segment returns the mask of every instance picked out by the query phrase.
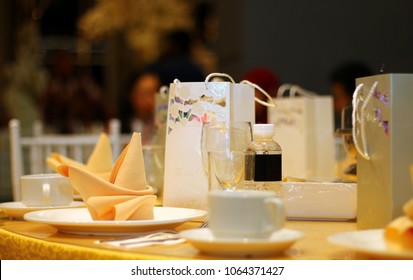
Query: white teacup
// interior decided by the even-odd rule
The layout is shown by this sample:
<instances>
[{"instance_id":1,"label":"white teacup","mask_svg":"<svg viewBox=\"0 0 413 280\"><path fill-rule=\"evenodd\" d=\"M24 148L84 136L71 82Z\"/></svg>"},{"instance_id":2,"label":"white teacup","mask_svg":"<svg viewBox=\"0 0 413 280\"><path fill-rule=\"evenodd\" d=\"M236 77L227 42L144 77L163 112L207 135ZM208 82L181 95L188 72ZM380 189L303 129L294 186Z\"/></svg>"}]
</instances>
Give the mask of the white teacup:
<instances>
[{"instance_id":1,"label":"white teacup","mask_svg":"<svg viewBox=\"0 0 413 280\"><path fill-rule=\"evenodd\" d=\"M285 213L284 204L282 200L278 198L276 193L272 192L254 191L255 190L225 191L211 191L208 195L209 219L209 227L215 237L222 238L268 238L273 232L282 228L285 221Z\"/></svg>"},{"instance_id":2,"label":"white teacup","mask_svg":"<svg viewBox=\"0 0 413 280\"><path fill-rule=\"evenodd\" d=\"M39 207L62 206L69 205L73 200L73 190L68 178L56 173L52 173L50 174L38 174L24 175L20 177L22 203L29 207Z\"/></svg>"}]
</instances>

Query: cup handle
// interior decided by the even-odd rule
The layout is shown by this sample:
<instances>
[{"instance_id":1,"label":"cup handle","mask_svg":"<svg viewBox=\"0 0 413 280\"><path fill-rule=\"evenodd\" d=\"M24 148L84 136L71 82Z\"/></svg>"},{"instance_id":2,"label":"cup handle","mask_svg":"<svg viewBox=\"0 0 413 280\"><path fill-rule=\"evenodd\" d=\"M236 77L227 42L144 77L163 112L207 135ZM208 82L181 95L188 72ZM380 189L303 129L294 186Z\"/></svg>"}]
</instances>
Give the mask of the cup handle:
<instances>
[{"instance_id":1,"label":"cup handle","mask_svg":"<svg viewBox=\"0 0 413 280\"><path fill-rule=\"evenodd\" d=\"M51 195L50 184L48 183L44 183L42 186L42 199L43 205L48 206L50 206L51 202Z\"/></svg>"},{"instance_id":2,"label":"cup handle","mask_svg":"<svg viewBox=\"0 0 413 280\"><path fill-rule=\"evenodd\" d=\"M265 199L265 204L266 204L270 219L276 230L277 230L283 227L285 222L285 210L283 201L281 199L274 197L270 198Z\"/></svg>"}]
</instances>

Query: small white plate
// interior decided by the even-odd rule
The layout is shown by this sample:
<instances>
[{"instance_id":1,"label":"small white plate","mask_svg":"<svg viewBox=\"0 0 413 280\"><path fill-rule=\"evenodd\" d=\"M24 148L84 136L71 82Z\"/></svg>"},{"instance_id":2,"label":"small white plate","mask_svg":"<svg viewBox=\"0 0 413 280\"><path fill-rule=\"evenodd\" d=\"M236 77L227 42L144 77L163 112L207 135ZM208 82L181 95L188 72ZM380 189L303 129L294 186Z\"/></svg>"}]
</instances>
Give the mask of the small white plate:
<instances>
[{"instance_id":1,"label":"small white plate","mask_svg":"<svg viewBox=\"0 0 413 280\"><path fill-rule=\"evenodd\" d=\"M339 245L361 252L368 255L377 257L381 258L400 259L413 259L413 250L399 250L389 247L388 246L384 238L384 229L374 229L372 230L366 230L347 232L341 233L328 237L328 241L335 244Z\"/></svg>"},{"instance_id":2,"label":"small white plate","mask_svg":"<svg viewBox=\"0 0 413 280\"><path fill-rule=\"evenodd\" d=\"M194 209L169 207L154 207L154 220L132 220L124 221L102 220L93 220L87 208L71 209L65 209L47 210L28 213L24 215L24 219L31 222L35 222L44 223L53 226L62 232L74 234L87 235L111 235L132 233L162 229L172 229L185 222L205 217L207 213L206 211Z\"/></svg>"},{"instance_id":3,"label":"small white plate","mask_svg":"<svg viewBox=\"0 0 413 280\"><path fill-rule=\"evenodd\" d=\"M0 203L0 209L4 212L9 216L15 219L23 219L24 214L35 211L50 209L72 208L85 207L85 203L77 201L73 201L70 205L62 206L37 207L29 207L25 205L21 202L10 202Z\"/></svg>"},{"instance_id":4,"label":"small white plate","mask_svg":"<svg viewBox=\"0 0 413 280\"><path fill-rule=\"evenodd\" d=\"M250 257L277 255L280 254L288 248L295 242L303 236L303 232L287 229L282 229L275 232L267 239L253 238L219 238L215 237L210 229L206 228L201 228L195 229L181 231L179 235L184 238L203 253L214 255L234 257L245 257L252 256Z\"/></svg>"}]
</instances>

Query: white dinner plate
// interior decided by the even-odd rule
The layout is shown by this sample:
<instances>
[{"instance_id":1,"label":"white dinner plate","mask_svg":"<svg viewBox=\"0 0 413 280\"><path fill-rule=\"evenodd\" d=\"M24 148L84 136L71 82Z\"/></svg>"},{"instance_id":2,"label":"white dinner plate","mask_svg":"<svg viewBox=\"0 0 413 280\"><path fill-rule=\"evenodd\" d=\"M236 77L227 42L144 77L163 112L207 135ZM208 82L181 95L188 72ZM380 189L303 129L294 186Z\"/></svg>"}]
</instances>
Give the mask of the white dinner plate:
<instances>
[{"instance_id":1,"label":"white dinner plate","mask_svg":"<svg viewBox=\"0 0 413 280\"><path fill-rule=\"evenodd\" d=\"M249 257L247 256L255 257L264 256L279 255L288 248L295 242L303 236L303 232L287 229L283 229L276 231L268 238L218 238L214 236L210 229L206 228L200 228L198 229L194 229L181 231L179 234L195 247L204 253L212 255L236 257Z\"/></svg>"},{"instance_id":2,"label":"white dinner plate","mask_svg":"<svg viewBox=\"0 0 413 280\"><path fill-rule=\"evenodd\" d=\"M150 231L160 229L172 229L185 222L205 217L207 213L206 211L194 209L169 207L154 207L154 220L132 220L124 221L102 220L93 220L87 208L46 210L28 213L24 215L24 219L31 222L36 222L48 224L56 228L62 232L74 234L89 235L108 235L122 234L146 231Z\"/></svg>"},{"instance_id":3,"label":"white dinner plate","mask_svg":"<svg viewBox=\"0 0 413 280\"><path fill-rule=\"evenodd\" d=\"M413 259L413 250L398 250L394 248L388 247L384 238L384 229L374 229L372 230L364 230L348 232L341 233L328 237L328 241L332 243L356 250L356 251L372 256L381 258L400 259Z\"/></svg>"},{"instance_id":4,"label":"white dinner plate","mask_svg":"<svg viewBox=\"0 0 413 280\"><path fill-rule=\"evenodd\" d=\"M15 219L23 219L24 214L35 211L50 209L74 208L85 207L85 203L77 201L73 201L70 205L62 206L37 207L29 207L25 205L21 202L8 202L0 203L0 210L1 210L6 213L9 217L11 217Z\"/></svg>"}]
</instances>

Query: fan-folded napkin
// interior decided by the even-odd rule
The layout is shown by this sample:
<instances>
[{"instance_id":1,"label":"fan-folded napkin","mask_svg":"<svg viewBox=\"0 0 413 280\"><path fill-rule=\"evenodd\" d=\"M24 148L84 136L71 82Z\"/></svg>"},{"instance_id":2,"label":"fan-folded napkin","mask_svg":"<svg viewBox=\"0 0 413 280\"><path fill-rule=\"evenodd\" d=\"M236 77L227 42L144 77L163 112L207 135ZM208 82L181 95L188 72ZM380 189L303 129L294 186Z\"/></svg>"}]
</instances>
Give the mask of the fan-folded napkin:
<instances>
[{"instance_id":1,"label":"fan-folded napkin","mask_svg":"<svg viewBox=\"0 0 413 280\"><path fill-rule=\"evenodd\" d=\"M384 236L386 240L393 248L400 249L406 249L413 250L413 198L404 205L403 210L405 215L399 217L389 223L386 227L384 232Z\"/></svg>"},{"instance_id":2,"label":"fan-folded napkin","mask_svg":"<svg viewBox=\"0 0 413 280\"><path fill-rule=\"evenodd\" d=\"M57 153L53 153L45 159L49 167L57 173L60 165L76 166L82 169L87 170L105 179L109 179L110 174L113 167L113 161L111 145L110 140L106 133L101 133L99 139L92 152L86 164L79 162L65 156L61 155Z\"/></svg>"},{"instance_id":3,"label":"fan-folded napkin","mask_svg":"<svg viewBox=\"0 0 413 280\"><path fill-rule=\"evenodd\" d=\"M108 180L100 177L86 168L78 165L65 164L58 167L58 171L63 175L68 177L76 191L78 191L83 199L91 215L94 220L148 220L154 218L153 209L156 199L152 187L147 185L145 171L140 133L133 133L130 143L126 147L117 160Z\"/></svg>"}]
</instances>

